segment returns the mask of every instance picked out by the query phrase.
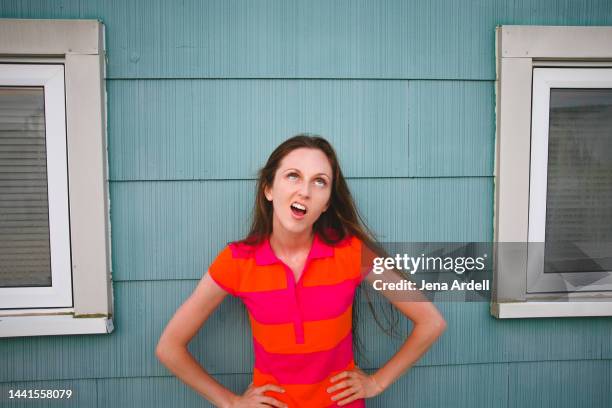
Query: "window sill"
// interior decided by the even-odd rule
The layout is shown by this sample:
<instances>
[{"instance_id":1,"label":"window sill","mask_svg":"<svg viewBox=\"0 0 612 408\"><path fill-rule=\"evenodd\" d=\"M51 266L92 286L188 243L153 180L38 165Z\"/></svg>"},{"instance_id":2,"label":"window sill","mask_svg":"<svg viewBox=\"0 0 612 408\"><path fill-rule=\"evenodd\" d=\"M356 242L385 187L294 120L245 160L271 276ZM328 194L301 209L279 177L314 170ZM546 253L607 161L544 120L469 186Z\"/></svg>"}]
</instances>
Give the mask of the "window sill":
<instances>
[{"instance_id":1,"label":"window sill","mask_svg":"<svg viewBox=\"0 0 612 408\"><path fill-rule=\"evenodd\" d=\"M612 316L612 301L608 300L604 301L576 301L572 300L571 302L522 302L500 303L495 302L491 303L491 314L497 318L530 318L553 317L563 317Z\"/></svg>"},{"instance_id":2,"label":"window sill","mask_svg":"<svg viewBox=\"0 0 612 408\"><path fill-rule=\"evenodd\" d=\"M100 317L76 318L72 315L36 315L34 316L0 316L0 338L5 337L37 336L58 335L91 334L103 334L110 333L114 330L113 319L108 317Z\"/></svg>"}]
</instances>

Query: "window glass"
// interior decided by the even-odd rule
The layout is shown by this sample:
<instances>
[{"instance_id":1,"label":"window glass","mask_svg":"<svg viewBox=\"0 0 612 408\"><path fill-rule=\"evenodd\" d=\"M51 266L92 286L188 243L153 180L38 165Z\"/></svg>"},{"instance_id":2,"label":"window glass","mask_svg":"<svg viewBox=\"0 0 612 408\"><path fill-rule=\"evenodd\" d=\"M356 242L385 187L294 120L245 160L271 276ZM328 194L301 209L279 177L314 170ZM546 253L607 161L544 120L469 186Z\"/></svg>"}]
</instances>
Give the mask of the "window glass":
<instances>
[{"instance_id":1,"label":"window glass","mask_svg":"<svg viewBox=\"0 0 612 408\"><path fill-rule=\"evenodd\" d=\"M550 88L550 99L548 147L548 163L546 211L544 273L612 271L612 89Z\"/></svg>"},{"instance_id":2,"label":"window glass","mask_svg":"<svg viewBox=\"0 0 612 408\"><path fill-rule=\"evenodd\" d=\"M43 87L11 87L1 86L0 91L0 287L51 286L51 262L50 257L46 154L44 97Z\"/></svg>"}]
</instances>

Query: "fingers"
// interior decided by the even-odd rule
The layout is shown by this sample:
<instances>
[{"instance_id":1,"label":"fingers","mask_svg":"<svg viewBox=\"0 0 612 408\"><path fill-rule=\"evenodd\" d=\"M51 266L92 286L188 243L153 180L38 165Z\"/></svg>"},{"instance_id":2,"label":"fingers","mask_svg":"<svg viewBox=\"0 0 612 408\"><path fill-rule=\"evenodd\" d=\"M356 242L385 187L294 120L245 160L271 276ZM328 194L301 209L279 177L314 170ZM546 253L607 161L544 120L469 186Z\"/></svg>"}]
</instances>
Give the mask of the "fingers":
<instances>
[{"instance_id":1,"label":"fingers","mask_svg":"<svg viewBox=\"0 0 612 408\"><path fill-rule=\"evenodd\" d=\"M269 391L273 391L281 393L284 393L285 391L283 388L277 385L273 384L265 384L265 385L258 387L257 386L257 390L263 394L263 392Z\"/></svg>"},{"instance_id":2,"label":"fingers","mask_svg":"<svg viewBox=\"0 0 612 408\"><path fill-rule=\"evenodd\" d=\"M255 387L252 381L248 386L247 390L241 398L242 404L251 407L251 406L264 407L262 408L268 407L287 408L287 404L273 397L263 394L268 391L283 393L286 391L278 385L269 383L261 386Z\"/></svg>"},{"instance_id":3,"label":"fingers","mask_svg":"<svg viewBox=\"0 0 612 408\"><path fill-rule=\"evenodd\" d=\"M328 392L331 393L335 392L337 390L349 387L351 385L348 380L346 380L338 383L327 389Z\"/></svg>"},{"instance_id":4,"label":"fingers","mask_svg":"<svg viewBox=\"0 0 612 408\"><path fill-rule=\"evenodd\" d=\"M343 378L349 377L350 373L349 371L344 371L330 378L330 382L334 382Z\"/></svg>"},{"instance_id":5,"label":"fingers","mask_svg":"<svg viewBox=\"0 0 612 408\"><path fill-rule=\"evenodd\" d=\"M351 387L331 397L331 398L333 401L337 401L342 399L348 396L356 393L357 391L356 387Z\"/></svg>"},{"instance_id":6,"label":"fingers","mask_svg":"<svg viewBox=\"0 0 612 408\"><path fill-rule=\"evenodd\" d=\"M281 408L287 408L286 404L272 397L264 396L262 396L258 398L258 402L266 404L270 406Z\"/></svg>"},{"instance_id":7,"label":"fingers","mask_svg":"<svg viewBox=\"0 0 612 408\"><path fill-rule=\"evenodd\" d=\"M337 402L337 405L342 406L349 403L354 401L360 397L358 393L357 393L341 401Z\"/></svg>"},{"instance_id":8,"label":"fingers","mask_svg":"<svg viewBox=\"0 0 612 408\"><path fill-rule=\"evenodd\" d=\"M364 394L359 386L360 382L359 380L365 374L357 367L349 371L344 371L329 379L332 382L340 381L327 389L328 393L332 393L338 390L344 390L331 397L331 401L335 401L339 405L345 405L359 398Z\"/></svg>"},{"instance_id":9,"label":"fingers","mask_svg":"<svg viewBox=\"0 0 612 408\"><path fill-rule=\"evenodd\" d=\"M256 388L255 391L258 394L257 401L261 403L265 406L271 406L281 408L287 408L286 404L272 397L264 395L264 392L271 391L280 393L284 393L286 391L281 387L274 384L266 384Z\"/></svg>"}]
</instances>

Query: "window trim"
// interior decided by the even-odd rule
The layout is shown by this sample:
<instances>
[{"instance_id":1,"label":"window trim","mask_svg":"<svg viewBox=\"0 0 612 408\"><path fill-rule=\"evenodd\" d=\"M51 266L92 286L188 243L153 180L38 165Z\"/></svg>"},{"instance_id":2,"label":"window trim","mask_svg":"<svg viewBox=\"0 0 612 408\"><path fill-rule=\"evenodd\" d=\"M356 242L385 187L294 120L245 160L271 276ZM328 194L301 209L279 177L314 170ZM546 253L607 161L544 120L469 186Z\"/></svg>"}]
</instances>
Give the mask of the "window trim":
<instances>
[{"instance_id":1,"label":"window trim","mask_svg":"<svg viewBox=\"0 0 612 408\"><path fill-rule=\"evenodd\" d=\"M545 223L547 188L548 141L550 90L554 88L573 89L612 88L612 69L601 67L590 68L582 67L534 67L533 74L533 80L532 111L534 116L543 118L539 121L532 121L531 164L530 196L529 213L538 215L529 218L529 242L545 242ZM602 278L602 272L573 272L563 273L563 279L557 274L543 274L544 260L543 246L533 246L528 260L528 281L527 288L529 292L548 292L561 291L567 286L574 287L576 291L612 291L612 273ZM591 286L588 282L595 282Z\"/></svg>"},{"instance_id":2,"label":"window trim","mask_svg":"<svg viewBox=\"0 0 612 408\"><path fill-rule=\"evenodd\" d=\"M533 67L538 66L599 66L612 67L612 27L542 26L497 26L496 31L496 146L495 154L494 240L497 244L494 253L494 270L491 305L491 314L498 318L578 316L612 316L612 291L591 292L531 294L527 293L527 255L529 207L531 114Z\"/></svg>"},{"instance_id":3,"label":"window trim","mask_svg":"<svg viewBox=\"0 0 612 408\"><path fill-rule=\"evenodd\" d=\"M68 163L70 227L72 258L73 308L5 309L0 311L0 337L61 334L111 333L113 329L113 303L109 211L110 207L108 189L108 164L106 142L106 109L104 26L99 20L44 20L0 19L0 60L4 62L63 62L65 71L66 128ZM36 323L43 316L48 324Z\"/></svg>"},{"instance_id":4,"label":"window trim","mask_svg":"<svg viewBox=\"0 0 612 408\"><path fill-rule=\"evenodd\" d=\"M65 307L72 306L72 275L70 269L70 245L68 207L68 199L65 115L64 74L64 66L59 64L8 64L0 63L0 71L3 75L0 79L0 86L42 87L44 98L44 116L46 148L47 180L49 241L51 254L51 262L52 286L44 287L22 287L0 288L0 308L37 307Z\"/></svg>"}]
</instances>

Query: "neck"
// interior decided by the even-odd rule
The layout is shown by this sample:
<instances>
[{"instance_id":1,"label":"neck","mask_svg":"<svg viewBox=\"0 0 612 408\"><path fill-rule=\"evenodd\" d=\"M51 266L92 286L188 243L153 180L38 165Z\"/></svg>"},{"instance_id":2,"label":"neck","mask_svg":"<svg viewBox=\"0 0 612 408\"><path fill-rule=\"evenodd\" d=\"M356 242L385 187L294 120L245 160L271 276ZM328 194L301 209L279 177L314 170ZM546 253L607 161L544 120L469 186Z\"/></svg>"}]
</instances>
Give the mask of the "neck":
<instances>
[{"instance_id":1,"label":"neck","mask_svg":"<svg viewBox=\"0 0 612 408\"><path fill-rule=\"evenodd\" d=\"M296 233L289 231L273 223L273 231L270 237L270 245L275 252L281 254L288 254L296 252L309 251L314 238L314 232L312 227L305 231L304 232Z\"/></svg>"}]
</instances>

